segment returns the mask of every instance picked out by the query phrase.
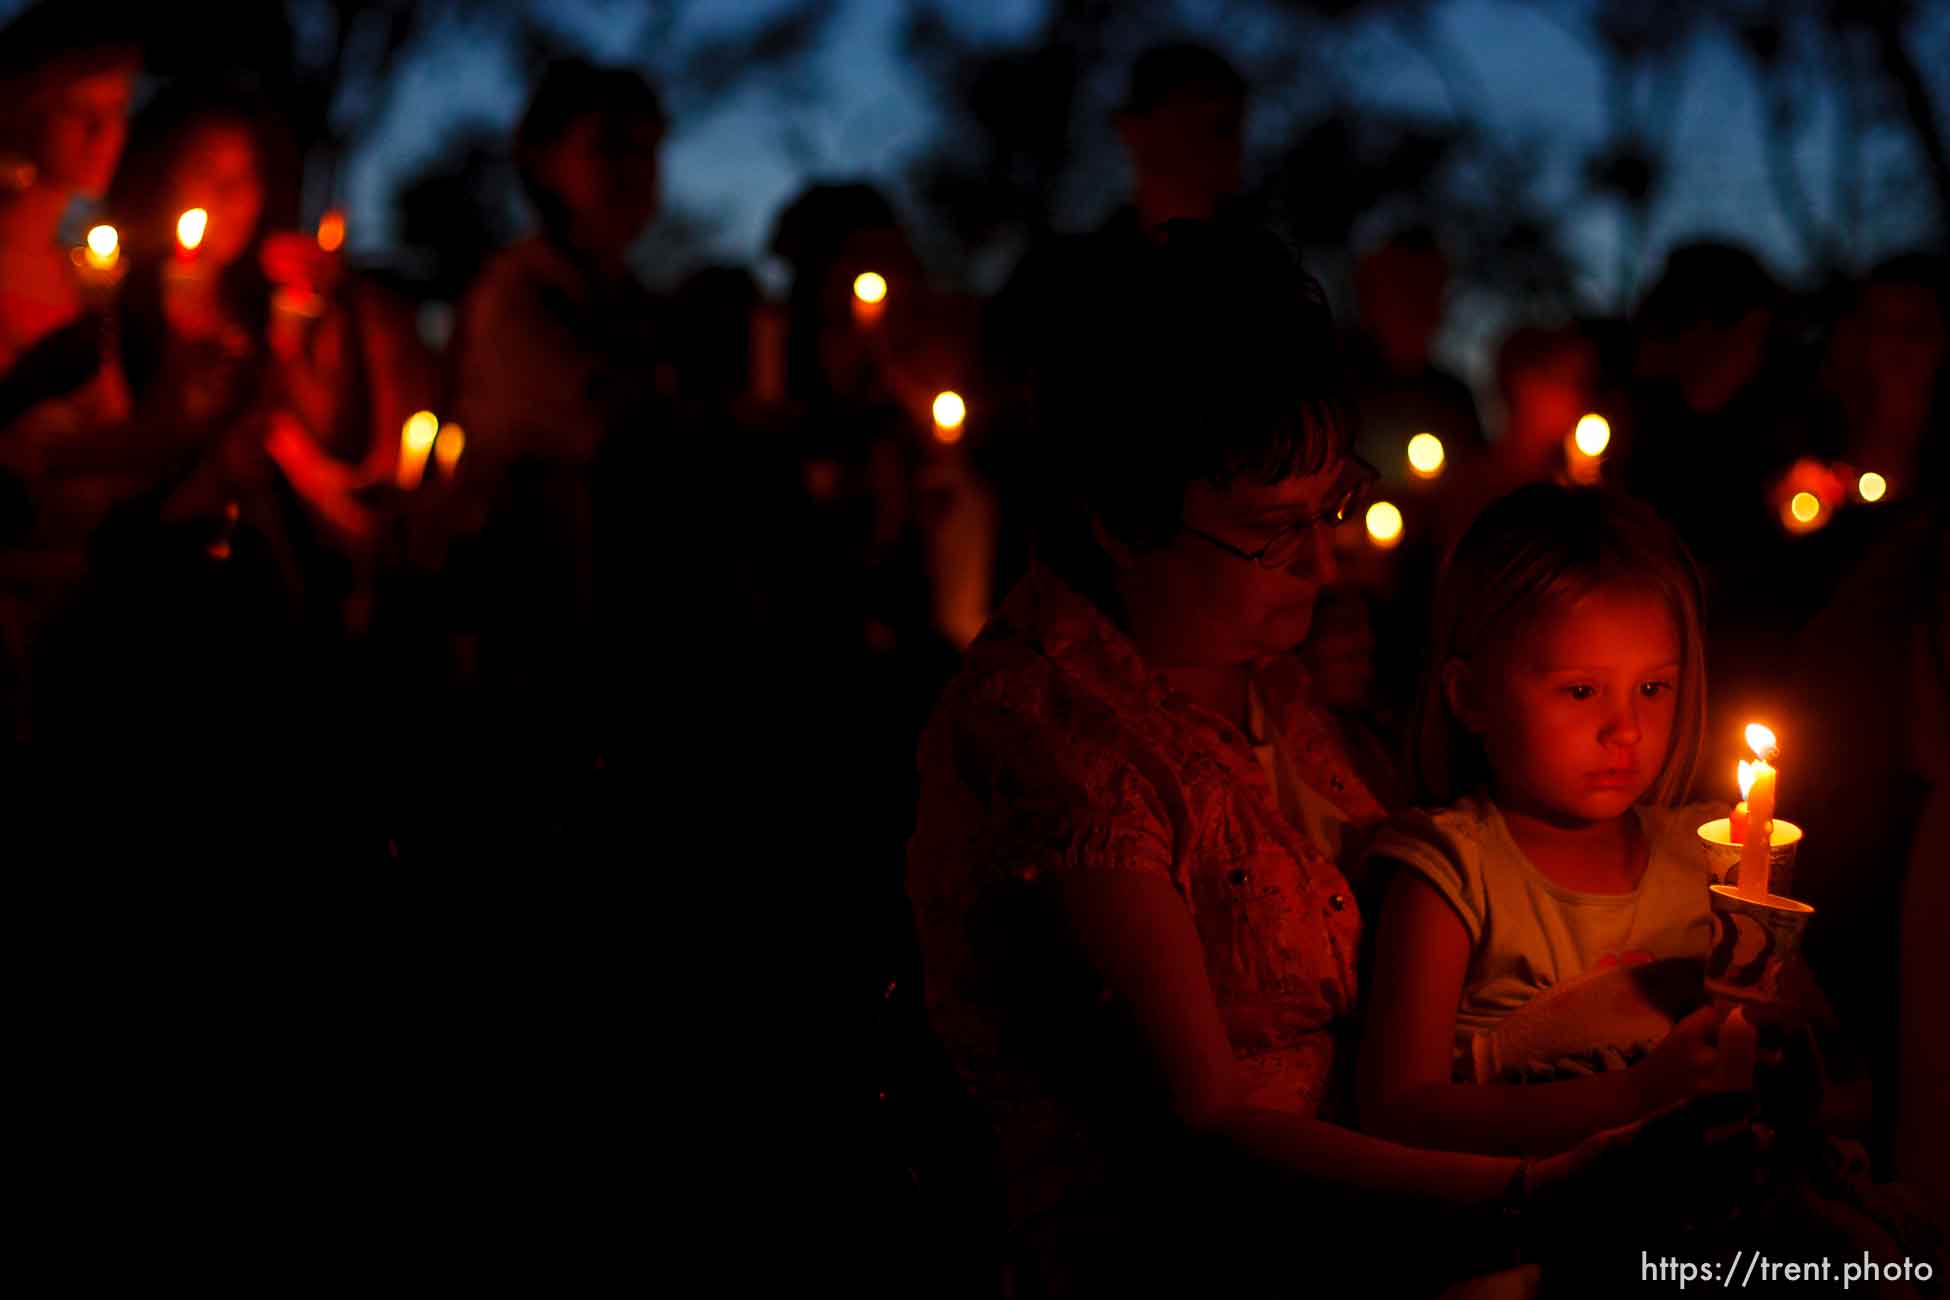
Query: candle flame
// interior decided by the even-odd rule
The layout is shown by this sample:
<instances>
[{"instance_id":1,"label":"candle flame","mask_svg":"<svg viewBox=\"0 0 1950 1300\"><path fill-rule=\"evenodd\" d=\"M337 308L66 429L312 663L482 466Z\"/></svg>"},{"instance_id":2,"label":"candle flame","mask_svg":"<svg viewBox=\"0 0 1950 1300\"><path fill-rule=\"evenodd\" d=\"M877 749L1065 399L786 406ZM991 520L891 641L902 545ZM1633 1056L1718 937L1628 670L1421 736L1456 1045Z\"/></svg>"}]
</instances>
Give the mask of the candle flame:
<instances>
[{"instance_id":1,"label":"candle flame","mask_svg":"<svg viewBox=\"0 0 1950 1300\"><path fill-rule=\"evenodd\" d=\"M1611 433L1608 421L1600 415L1592 413L1582 417L1577 424L1574 437L1576 447L1583 455L1595 458L1601 455L1609 445Z\"/></svg>"},{"instance_id":2,"label":"candle flame","mask_svg":"<svg viewBox=\"0 0 1950 1300\"><path fill-rule=\"evenodd\" d=\"M1412 470L1421 477L1433 477L1441 471L1445 458L1445 453L1441 440L1429 432L1417 434L1408 441L1407 457Z\"/></svg>"},{"instance_id":3,"label":"candle flame","mask_svg":"<svg viewBox=\"0 0 1950 1300\"><path fill-rule=\"evenodd\" d=\"M1863 501L1872 503L1881 500L1887 492L1887 482L1883 475L1870 471L1863 473L1858 480L1858 491Z\"/></svg>"},{"instance_id":4,"label":"candle flame","mask_svg":"<svg viewBox=\"0 0 1950 1300\"><path fill-rule=\"evenodd\" d=\"M343 213L333 208L324 213L320 219L317 231L317 241L321 250L329 253L337 251L343 244L345 232L345 219Z\"/></svg>"},{"instance_id":5,"label":"candle flame","mask_svg":"<svg viewBox=\"0 0 1950 1300\"><path fill-rule=\"evenodd\" d=\"M1378 546L1385 549L1394 546L1399 540L1403 530L1403 518L1399 509L1389 501L1375 501L1367 510L1365 520L1367 531L1372 541Z\"/></svg>"},{"instance_id":6,"label":"candle flame","mask_svg":"<svg viewBox=\"0 0 1950 1300\"><path fill-rule=\"evenodd\" d=\"M1738 763L1737 777L1740 796L1743 801L1748 798L1755 778L1755 769L1756 765L1742 758Z\"/></svg>"},{"instance_id":7,"label":"candle flame","mask_svg":"<svg viewBox=\"0 0 1950 1300\"><path fill-rule=\"evenodd\" d=\"M201 244L207 228L208 218L207 211L201 208L193 208L180 215L177 225L177 239L184 250L193 251Z\"/></svg>"},{"instance_id":8,"label":"candle flame","mask_svg":"<svg viewBox=\"0 0 1950 1300\"><path fill-rule=\"evenodd\" d=\"M1789 509L1794 519L1802 523L1812 522L1821 512L1822 504L1819 498L1811 492L1801 491L1794 494L1790 502Z\"/></svg>"},{"instance_id":9,"label":"candle flame","mask_svg":"<svg viewBox=\"0 0 1950 1300\"><path fill-rule=\"evenodd\" d=\"M86 257L88 264L102 270L106 270L114 266L119 258L119 234L112 225L96 225L87 232L86 241L87 246Z\"/></svg>"},{"instance_id":10,"label":"candle flame","mask_svg":"<svg viewBox=\"0 0 1950 1300\"><path fill-rule=\"evenodd\" d=\"M452 477L465 445L464 429L457 423L449 422L440 427L433 444L434 458L444 477Z\"/></svg>"},{"instance_id":11,"label":"candle flame","mask_svg":"<svg viewBox=\"0 0 1950 1300\"><path fill-rule=\"evenodd\" d=\"M888 289L887 283L883 277L877 273L869 271L857 276L853 284L853 292L862 303L877 304L885 299Z\"/></svg>"},{"instance_id":12,"label":"candle flame","mask_svg":"<svg viewBox=\"0 0 1950 1300\"><path fill-rule=\"evenodd\" d=\"M1745 738L1748 745L1762 762L1769 762L1778 752L1778 742L1773 732L1762 724L1754 723L1748 725L1745 730Z\"/></svg>"},{"instance_id":13,"label":"candle flame","mask_svg":"<svg viewBox=\"0 0 1950 1300\"><path fill-rule=\"evenodd\" d=\"M953 443L959 439L961 427L966 417L966 406L964 400L954 391L943 391L936 396L932 405L932 413L936 428L936 436L945 443Z\"/></svg>"},{"instance_id":14,"label":"candle flame","mask_svg":"<svg viewBox=\"0 0 1950 1300\"><path fill-rule=\"evenodd\" d=\"M411 491L419 485L428 455L436 440L440 426L438 418L430 411L423 410L415 413L404 422L401 436L402 440L397 479L399 487Z\"/></svg>"}]
</instances>

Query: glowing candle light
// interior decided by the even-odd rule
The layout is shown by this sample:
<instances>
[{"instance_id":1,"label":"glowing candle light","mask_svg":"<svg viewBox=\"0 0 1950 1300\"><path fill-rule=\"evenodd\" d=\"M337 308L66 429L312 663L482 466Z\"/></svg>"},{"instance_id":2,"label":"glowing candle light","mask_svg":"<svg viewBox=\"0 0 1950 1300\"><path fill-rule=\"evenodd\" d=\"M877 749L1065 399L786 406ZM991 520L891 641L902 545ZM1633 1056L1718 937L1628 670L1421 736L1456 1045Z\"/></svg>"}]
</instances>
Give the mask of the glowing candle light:
<instances>
[{"instance_id":1,"label":"glowing candle light","mask_svg":"<svg viewBox=\"0 0 1950 1300\"><path fill-rule=\"evenodd\" d=\"M432 412L423 410L409 417L403 424L397 478L398 487L410 492L419 486L428 456L436 441L440 426L439 420Z\"/></svg>"},{"instance_id":2,"label":"glowing candle light","mask_svg":"<svg viewBox=\"0 0 1950 1300\"><path fill-rule=\"evenodd\" d=\"M345 234L345 218L340 211L333 209L324 213L319 221L316 238L320 249L328 253L335 252L342 246Z\"/></svg>"},{"instance_id":3,"label":"glowing candle light","mask_svg":"<svg viewBox=\"0 0 1950 1300\"><path fill-rule=\"evenodd\" d=\"M1600 415L1592 413L1584 416L1579 420L1573 436L1576 448L1583 456L1594 458L1601 456L1610 444L1611 432L1608 421Z\"/></svg>"},{"instance_id":4,"label":"glowing candle light","mask_svg":"<svg viewBox=\"0 0 1950 1300\"><path fill-rule=\"evenodd\" d=\"M1739 772L1747 811L1742 829L1738 889L1742 895L1751 898L1766 898L1770 891L1770 846L1772 837L1776 792L1776 772L1769 762L1778 752L1775 736L1767 727L1751 723L1746 729L1746 740L1758 760L1750 764L1742 761Z\"/></svg>"},{"instance_id":5,"label":"glowing candle light","mask_svg":"<svg viewBox=\"0 0 1950 1300\"><path fill-rule=\"evenodd\" d=\"M185 255L194 254L203 240L207 229L208 217L207 211L201 208L193 208L184 212L179 218L176 229L179 247Z\"/></svg>"},{"instance_id":6,"label":"glowing candle light","mask_svg":"<svg viewBox=\"0 0 1950 1300\"><path fill-rule=\"evenodd\" d=\"M1879 502L1886 494L1888 485L1885 477L1872 471L1863 473L1858 480L1857 488L1862 501L1870 503Z\"/></svg>"},{"instance_id":7,"label":"glowing candle light","mask_svg":"<svg viewBox=\"0 0 1950 1300\"><path fill-rule=\"evenodd\" d=\"M1434 478L1441 473L1445 460L1445 452L1441 441L1433 434L1424 432L1416 435L1408 441L1407 456L1411 469L1419 478Z\"/></svg>"},{"instance_id":8,"label":"glowing candle light","mask_svg":"<svg viewBox=\"0 0 1950 1300\"><path fill-rule=\"evenodd\" d=\"M443 479L452 480L465 444L465 433L458 423L448 422L440 427L433 444L433 456Z\"/></svg>"},{"instance_id":9,"label":"glowing candle light","mask_svg":"<svg viewBox=\"0 0 1950 1300\"><path fill-rule=\"evenodd\" d=\"M1379 549L1390 549L1399 543L1403 530L1403 520L1400 510L1392 503L1385 501L1377 501L1369 506L1365 518L1366 528L1370 539Z\"/></svg>"},{"instance_id":10,"label":"glowing candle light","mask_svg":"<svg viewBox=\"0 0 1950 1300\"><path fill-rule=\"evenodd\" d=\"M936 438L945 444L952 444L959 441L966 416L966 406L962 398L954 391L943 391L935 397L932 407Z\"/></svg>"},{"instance_id":11,"label":"glowing candle light","mask_svg":"<svg viewBox=\"0 0 1950 1300\"><path fill-rule=\"evenodd\" d=\"M119 236L114 227L109 225L97 225L89 230L86 237L86 263L97 270L105 271L114 267L119 259Z\"/></svg>"},{"instance_id":12,"label":"glowing candle light","mask_svg":"<svg viewBox=\"0 0 1950 1300\"><path fill-rule=\"evenodd\" d=\"M884 311L888 290L888 284L884 277L875 272L867 271L857 276L853 283L852 309L856 323L863 326L870 326L878 321Z\"/></svg>"}]
</instances>

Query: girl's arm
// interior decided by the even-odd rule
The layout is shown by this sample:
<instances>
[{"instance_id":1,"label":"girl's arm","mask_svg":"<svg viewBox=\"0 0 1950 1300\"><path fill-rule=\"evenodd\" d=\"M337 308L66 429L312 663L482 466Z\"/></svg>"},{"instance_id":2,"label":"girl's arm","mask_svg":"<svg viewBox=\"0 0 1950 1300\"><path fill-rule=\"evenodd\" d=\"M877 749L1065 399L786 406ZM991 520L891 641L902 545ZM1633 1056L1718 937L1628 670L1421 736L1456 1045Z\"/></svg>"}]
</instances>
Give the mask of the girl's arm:
<instances>
[{"instance_id":1,"label":"girl's arm","mask_svg":"<svg viewBox=\"0 0 1950 1300\"><path fill-rule=\"evenodd\" d=\"M1112 870L1081 870L1060 876L1059 900L1071 933L1114 995L1130 1008L1180 1122L1194 1134L1224 1138L1252 1157L1305 1178L1351 1190L1432 1200L1456 1206L1493 1204L1512 1180L1515 1161L1446 1151L1416 1150L1308 1117L1250 1106L1204 965L1203 950L1186 905L1164 876Z\"/></svg>"},{"instance_id":2,"label":"girl's arm","mask_svg":"<svg viewBox=\"0 0 1950 1300\"><path fill-rule=\"evenodd\" d=\"M1566 1150L1594 1133L1628 1123L1668 1103L1691 1095L1711 1072L1716 1055L1705 1041L1717 1030L1718 1016L1707 1008L1676 1025L1651 1058L1632 1069L1533 1086L1489 1086L1451 1082L1456 1011L1471 954L1467 931L1446 900L1411 871L1397 871L1385 897L1359 1078L1362 1128L1400 1142L1490 1153L1547 1154Z\"/></svg>"}]
</instances>

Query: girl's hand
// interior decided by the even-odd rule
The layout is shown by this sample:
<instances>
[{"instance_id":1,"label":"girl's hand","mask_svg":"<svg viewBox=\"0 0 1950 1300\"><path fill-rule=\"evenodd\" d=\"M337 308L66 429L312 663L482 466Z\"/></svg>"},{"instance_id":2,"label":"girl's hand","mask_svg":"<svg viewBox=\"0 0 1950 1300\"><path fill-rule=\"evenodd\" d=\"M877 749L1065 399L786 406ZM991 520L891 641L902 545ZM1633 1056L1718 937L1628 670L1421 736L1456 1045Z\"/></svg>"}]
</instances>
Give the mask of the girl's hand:
<instances>
[{"instance_id":1,"label":"girl's hand","mask_svg":"<svg viewBox=\"0 0 1950 1300\"><path fill-rule=\"evenodd\" d=\"M1554 1234L1575 1234L1581 1224L1598 1233L1615 1232L1619 1226L1675 1227L1730 1212L1758 1177L1770 1135L1747 1120L1751 1098L1744 1094L1721 1092L1670 1105L1635 1123L1595 1134L1577 1147L1537 1162L1532 1179L1532 1215Z\"/></svg>"},{"instance_id":2,"label":"girl's hand","mask_svg":"<svg viewBox=\"0 0 1950 1300\"><path fill-rule=\"evenodd\" d=\"M1680 1020L1633 1071L1638 1075L1646 1107L1653 1110L1694 1097L1711 1088L1719 1066L1718 1033L1724 1014L1709 1003Z\"/></svg>"}]
</instances>

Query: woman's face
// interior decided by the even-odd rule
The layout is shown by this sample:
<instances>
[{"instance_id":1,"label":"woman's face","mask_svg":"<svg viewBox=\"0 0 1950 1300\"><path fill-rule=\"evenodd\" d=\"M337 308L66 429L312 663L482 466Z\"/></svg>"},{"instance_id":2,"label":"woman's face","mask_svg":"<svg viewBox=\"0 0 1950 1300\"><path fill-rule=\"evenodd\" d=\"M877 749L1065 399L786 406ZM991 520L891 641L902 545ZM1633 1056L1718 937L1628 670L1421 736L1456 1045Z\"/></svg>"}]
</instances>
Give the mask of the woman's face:
<instances>
[{"instance_id":1,"label":"woman's face","mask_svg":"<svg viewBox=\"0 0 1950 1300\"><path fill-rule=\"evenodd\" d=\"M1289 525L1318 516L1345 484L1339 464L1317 473L1292 477L1271 486L1239 481L1222 490L1200 481L1187 488L1181 518L1186 526L1164 545L1130 553L1120 586L1127 613L1149 657L1159 666L1231 667L1292 649L1306 638L1318 593L1335 576L1332 527L1316 523L1288 566L1272 570L1225 548L1257 553Z\"/></svg>"},{"instance_id":2,"label":"woman's face","mask_svg":"<svg viewBox=\"0 0 1950 1300\"><path fill-rule=\"evenodd\" d=\"M106 71L79 78L55 91L44 114L36 161L42 183L66 193L98 198L106 191L119 161L127 131L127 118L133 79L128 72Z\"/></svg>"},{"instance_id":3,"label":"woman's face","mask_svg":"<svg viewBox=\"0 0 1950 1300\"><path fill-rule=\"evenodd\" d=\"M174 175L172 189L172 213L200 207L208 212L208 221L199 256L219 266L228 265L252 245L263 211L264 194L254 142L247 131L238 126L216 125L198 131L183 152Z\"/></svg>"}]
</instances>

